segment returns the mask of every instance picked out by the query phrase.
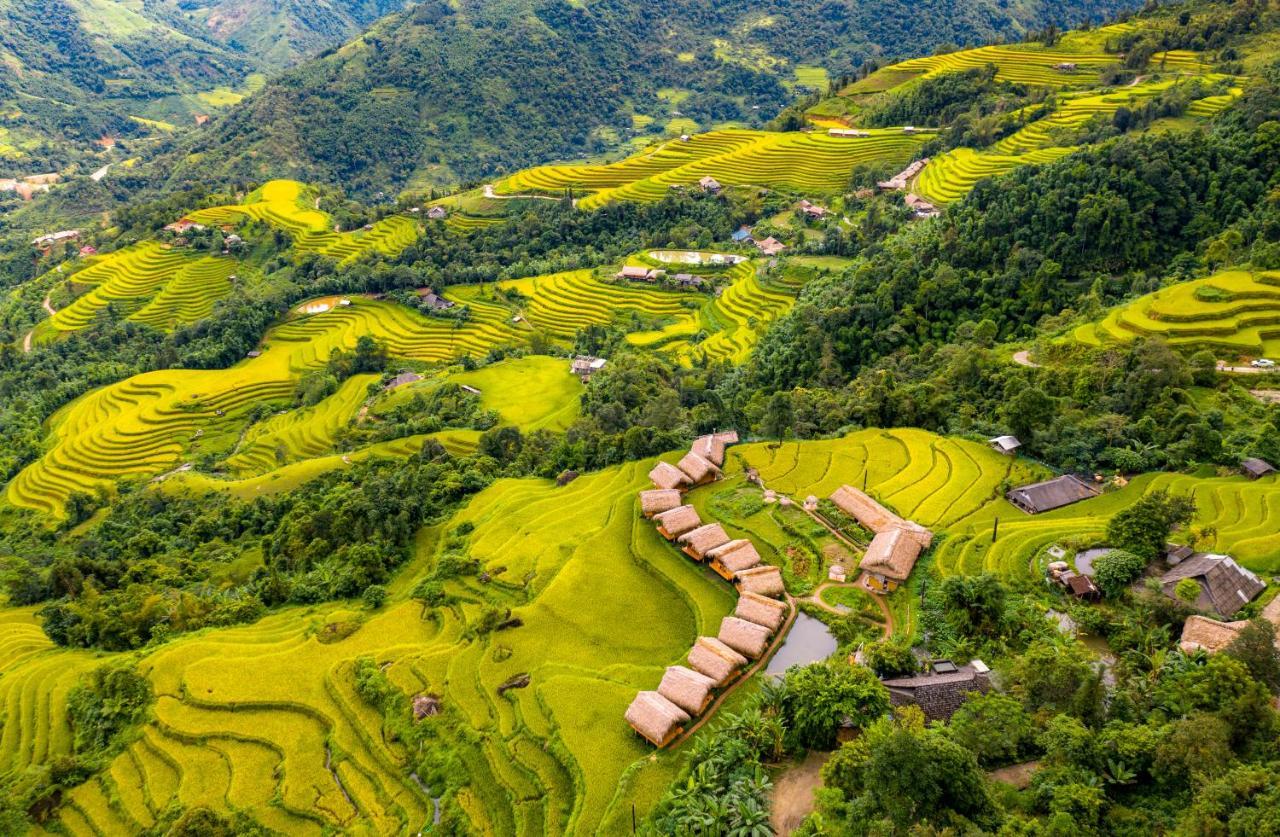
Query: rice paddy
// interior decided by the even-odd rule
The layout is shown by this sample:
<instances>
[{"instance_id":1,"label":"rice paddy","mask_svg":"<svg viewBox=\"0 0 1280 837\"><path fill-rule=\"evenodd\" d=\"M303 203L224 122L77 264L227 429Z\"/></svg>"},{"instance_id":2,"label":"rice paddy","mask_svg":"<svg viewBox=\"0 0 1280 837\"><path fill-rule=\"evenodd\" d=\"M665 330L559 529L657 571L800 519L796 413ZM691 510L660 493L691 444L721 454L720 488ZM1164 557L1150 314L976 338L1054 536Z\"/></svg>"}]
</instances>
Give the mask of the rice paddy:
<instances>
[{"instance_id":1,"label":"rice paddy","mask_svg":"<svg viewBox=\"0 0 1280 837\"><path fill-rule=\"evenodd\" d=\"M1024 165L1052 162L1072 152L1075 148L1042 148L1015 155L986 152L960 147L933 158L920 174L914 187L915 192L936 205L942 205L964 198L979 181L1006 173Z\"/></svg>"},{"instance_id":2,"label":"rice paddy","mask_svg":"<svg viewBox=\"0 0 1280 837\"><path fill-rule=\"evenodd\" d=\"M288 180L273 180L247 196L244 203L203 209L188 213L184 219L203 225L236 225L248 219L259 221L286 231L292 237L295 251L330 257L342 263L353 261L371 252L394 256L416 240L418 233L416 224L406 216L391 216L374 223L367 229L342 233L334 231L332 219L325 213L308 205L308 191L302 183Z\"/></svg>"},{"instance_id":3,"label":"rice paddy","mask_svg":"<svg viewBox=\"0 0 1280 837\"><path fill-rule=\"evenodd\" d=\"M1091 345L1130 341L1141 335L1158 336L1175 345L1207 348L1229 358L1280 355L1280 272L1251 272L1243 270L1227 270L1203 279L1175 284L1112 309L1101 321L1080 326L1072 334L1073 339Z\"/></svg>"},{"instance_id":4,"label":"rice paddy","mask_svg":"<svg viewBox=\"0 0 1280 837\"><path fill-rule=\"evenodd\" d=\"M703 176L711 176L724 185L754 185L822 193L836 192L846 187L851 170L857 165L881 160L894 165L907 162L925 138L894 129L874 130L865 138L844 138L804 132L782 133L730 129L693 135L686 141L677 139L610 165L545 165L520 172L496 184L498 194L557 193L567 190L592 193L578 200L579 209L593 209L618 200L658 201L673 188L693 188Z\"/></svg>"}]
</instances>

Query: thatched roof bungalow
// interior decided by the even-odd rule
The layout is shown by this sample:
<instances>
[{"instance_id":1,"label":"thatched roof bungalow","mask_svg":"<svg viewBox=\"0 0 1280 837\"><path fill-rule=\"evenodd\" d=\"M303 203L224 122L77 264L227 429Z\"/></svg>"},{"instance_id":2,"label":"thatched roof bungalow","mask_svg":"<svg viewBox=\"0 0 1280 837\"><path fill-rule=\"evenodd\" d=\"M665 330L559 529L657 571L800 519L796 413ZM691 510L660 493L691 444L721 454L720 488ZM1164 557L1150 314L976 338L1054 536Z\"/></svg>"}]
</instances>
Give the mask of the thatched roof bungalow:
<instances>
[{"instance_id":1,"label":"thatched roof bungalow","mask_svg":"<svg viewBox=\"0 0 1280 837\"><path fill-rule=\"evenodd\" d=\"M683 503L681 492L676 489L653 489L640 492L641 510L645 517L650 518L657 514L675 509Z\"/></svg>"},{"instance_id":2,"label":"thatched roof bungalow","mask_svg":"<svg viewBox=\"0 0 1280 837\"><path fill-rule=\"evenodd\" d=\"M901 528L893 528L874 536L860 564L861 569L874 576L881 585L887 585L905 582L921 552L921 544L908 530Z\"/></svg>"},{"instance_id":3,"label":"thatched roof bungalow","mask_svg":"<svg viewBox=\"0 0 1280 837\"><path fill-rule=\"evenodd\" d=\"M778 597L783 595L785 591L781 574L779 568L769 565L763 565L737 573L737 585L740 593L753 593L764 596Z\"/></svg>"},{"instance_id":4,"label":"thatched roof bungalow","mask_svg":"<svg viewBox=\"0 0 1280 837\"><path fill-rule=\"evenodd\" d=\"M658 489L680 489L689 487L692 483L689 477L684 471L669 463L659 461L648 474L649 478Z\"/></svg>"},{"instance_id":5,"label":"thatched roof bungalow","mask_svg":"<svg viewBox=\"0 0 1280 837\"><path fill-rule=\"evenodd\" d=\"M691 451L682 458L676 466L686 474L693 485L700 485L716 480L721 474L720 469L712 462L697 453Z\"/></svg>"},{"instance_id":6,"label":"thatched roof bungalow","mask_svg":"<svg viewBox=\"0 0 1280 837\"><path fill-rule=\"evenodd\" d=\"M665 539L674 540L682 535L695 530L701 526L701 520L696 509L690 505L685 505L657 514L653 518L657 524L657 530Z\"/></svg>"},{"instance_id":7,"label":"thatched roof bungalow","mask_svg":"<svg viewBox=\"0 0 1280 837\"><path fill-rule=\"evenodd\" d=\"M716 683L712 678L683 666L672 666L667 668L658 688L659 693L688 713L695 716L701 714L711 702Z\"/></svg>"},{"instance_id":8,"label":"thatched roof bungalow","mask_svg":"<svg viewBox=\"0 0 1280 837\"><path fill-rule=\"evenodd\" d=\"M730 538L719 523L712 523L701 526L678 537L678 541L684 546L684 552L695 560L703 561L709 551L729 542Z\"/></svg>"},{"instance_id":9,"label":"thatched roof bungalow","mask_svg":"<svg viewBox=\"0 0 1280 837\"><path fill-rule=\"evenodd\" d=\"M1225 622L1194 614L1185 622L1179 645L1184 652L1191 653L1197 650L1203 650L1210 654L1219 652L1229 647L1243 629L1249 624L1248 620ZM1276 597L1262 609L1260 616L1280 628L1280 597ZM1276 643L1280 647L1280 639Z\"/></svg>"},{"instance_id":10,"label":"thatched roof bungalow","mask_svg":"<svg viewBox=\"0 0 1280 837\"><path fill-rule=\"evenodd\" d=\"M762 558L751 541L744 539L736 539L729 542L708 552L707 556L710 560L710 567L726 580L732 581L739 572L759 566L762 562Z\"/></svg>"},{"instance_id":11,"label":"thatched roof bungalow","mask_svg":"<svg viewBox=\"0 0 1280 837\"><path fill-rule=\"evenodd\" d=\"M698 637L687 658L691 667L714 681L717 686L722 686L732 678L738 669L746 665L749 660L717 638L709 637Z\"/></svg>"},{"instance_id":12,"label":"thatched roof bungalow","mask_svg":"<svg viewBox=\"0 0 1280 837\"><path fill-rule=\"evenodd\" d=\"M683 724L691 720L690 715L657 691L643 691L638 694L625 713L625 718L634 730L657 747L664 747L683 732Z\"/></svg>"},{"instance_id":13,"label":"thatched roof bungalow","mask_svg":"<svg viewBox=\"0 0 1280 837\"><path fill-rule=\"evenodd\" d=\"M897 526L902 522L902 518L893 513L865 493L848 485L843 485L830 495L832 502L843 512L856 520L860 525L874 533L878 533Z\"/></svg>"},{"instance_id":14,"label":"thatched roof bungalow","mask_svg":"<svg viewBox=\"0 0 1280 837\"><path fill-rule=\"evenodd\" d=\"M722 620L718 638L732 649L751 659L757 659L764 654L768 647L770 635L768 628L734 616L726 616Z\"/></svg>"},{"instance_id":15,"label":"thatched roof bungalow","mask_svg":"<svg viewBox=\"0 0 1280 837\"><path fill-rule=\"evenodd\" d=\"M772 632L776 632L786 620L788 606L783 602L753 593L747 592L740 595L734 614L741 619L763 626Z\"/></svg>"}]
</instances>

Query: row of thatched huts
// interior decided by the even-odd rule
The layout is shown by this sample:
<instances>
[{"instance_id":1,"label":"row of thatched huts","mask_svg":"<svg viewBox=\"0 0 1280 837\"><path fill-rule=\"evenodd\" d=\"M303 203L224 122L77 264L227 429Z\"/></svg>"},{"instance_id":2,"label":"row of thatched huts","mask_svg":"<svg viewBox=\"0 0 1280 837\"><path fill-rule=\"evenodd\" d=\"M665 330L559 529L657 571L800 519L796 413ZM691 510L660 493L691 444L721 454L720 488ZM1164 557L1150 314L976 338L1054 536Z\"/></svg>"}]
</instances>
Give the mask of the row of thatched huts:
<instances>
[{"instance_id":1,"label":"row of thatched huts","mask_svg":"<svg viewBox=\"0 0 1280 837\"><path fill-rule=\"evenodd\" d=\"M718 522L703 523L696 509L684 502L683 491L721 477L727 446L738 441L737 433L721 433L700 437L676 466L660 462L649 475L656 488L640 492L641 512L656 523L657 531L695 561L706 562L717 574L736 585L740 595L733 615L723 618L717 637L698 637L687 657L688 666L669 666L656 690L640 692L625 713L626 720L634 730L657 747L664 747L684 732L684 725L706 710L714 698L714 691L732 681L740 670L766 653L773 635L786 623L790 605L778 599L785 594L780 569L765 564L751 540L730 538Z\"/></svg>"}]
</instances>

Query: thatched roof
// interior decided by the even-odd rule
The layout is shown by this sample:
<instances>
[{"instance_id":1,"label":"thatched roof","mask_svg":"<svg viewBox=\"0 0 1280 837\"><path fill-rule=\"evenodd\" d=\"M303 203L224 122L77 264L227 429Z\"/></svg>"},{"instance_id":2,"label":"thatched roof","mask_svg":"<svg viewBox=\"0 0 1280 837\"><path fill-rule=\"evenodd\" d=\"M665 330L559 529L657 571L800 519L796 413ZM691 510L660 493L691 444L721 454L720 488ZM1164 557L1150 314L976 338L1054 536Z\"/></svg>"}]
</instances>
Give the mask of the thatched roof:
<instances>
[{"instance_id":1,"label":"thatched roof","mask_svg":"<svg viewBox=\"0 0 1280 837\"><path fill-rule=\"evenodd\" d=\"M1227 623L1194 614L1185 622L1179 645L1184 652L1190 653L1198 649L1202 649L1209 653L1215 653L1225 649L1234 641L1243 627L1247 625L1247 621L1239 621Z\"/></svg>"},{"instance_id":2,"label":"thatched roof","mask_svg":"<svg viewBox=\"0 0 1280 837\"><path fill-rule=\"evenodd\" d=\"M696 439L691 447L690 452L702 457L718 467L722 467L724 463L727 444L723 437L718 434L709 434Z\"/></svg>"},{"instance_id":3,"label":"thatched roof","mask_svg":"<svg viewBox=\"0 0 1280 837\"><path fill-rule=\"evenodd\" d=\"M708 551L707 557L723 566L730 573L735 574L743 570L749 569L761 564L762 558L752 542L746 539L736 539Z\"/></svg>"},{"instance_id":4,"label":"thatched roof","mask_svg":"<svg viewBox=\"0 0 1280 837\"><path fill-rule=\"evenodd\" d=\"M681 492L676 489L654 489L639 492L642 512L647 517L679 507L683 503Z\"/></svg>"},{"instance_id":5,"label":"thatched roof","mask_svg":"<svg viewBox=\"0 0 1280 837\"><path fill-rule=\"evenodd\" d=\"M863 492L844 484L830 496L831 501L846 514L854 518L861 525L875 534L901 525L903 520Z\"/></svg>"},{"instance_id":6,"label":"thatched roof","mask_svg":"<svg viewBox=\"0 0 1280 837\"><path fill-rule=\"evenodd\" d=\"M678 541L685 546L688 551L700 558L704 557L709 550L727 543L730 539L727 534L719 523L712 523L698 527L679 536Z\"/></svg>"},{"instance_id":7,"label":"thatched roof","mask_svg":"<svg viewBox=\"0 0 1280 837\"><path fill-rule=\"evenodd\" d=\"M894 528L878 534L873 538L860 564L861 569L898 581L906 581L921 551L921 544L910 532L901 528Z\"/></svg>"},{"instance_id":8,"label":"thatched roof","mask_svg":"<svg viewBox=\"0 0 1280 837\"><path fill-rule=\"evenodd\" d=\"M765 627L772 632L776 632L786 619L788 606L783 602L753 593L745 592L739 596L734 615L740 618Z\"/></svg>"},{"instance_id":9,"label":"thatched roof","mask_svg":"<svg viewBox=\"0 0 1280 837\"><path fill-rule=\"evenodd\" d=\"M686 474L694 484L717 478L720 474L719 468L712 462L697 453L690 452L680 460L677 467Z\"/></svg>"},{"instance_id":10,"label":"thatched roof","mask_svg":"<svg viewBox=\"0 0 1280 837\"><path fill-rule=\"evenodd\" d=\"M675 538L696 529L702 524L696 509L690 505L684 505L655 515L653 519L669 537Z\"/></svg>"},{"instance_id":11,"label":"thatched roof","mask_svg":"<svg viewBox=\"0 0 1280 837\"><path fill-rule=\"evenodd\" d=\"M776 566L764 565L737 573L739 592L750 592L765 596L781 596L785 591L780 571Z\"/></svg>"},{"instance_id":12,"label":"thatched roof","mask_svg":"<svg viewBox=\"0 0 1280 837\"><path fill-rule=\"evenodd\" d=\"M664 746L683 724L691 719L689 714L657 691L641 691L626 710L625 718L634 729L656 746Z\"/></svg>"},{"instance_id":13,"label":"thatched roof","mask_svg":"<svg viewBox=\"0 0 1280 837\"><path fill-rule=\"evenodd\" d=\"M729 680L738 669L747 664L747 659L717 638L711 637L698 637L687 658L692 668L714 680L718 685L722 685Z\"/></svg>"},{"instance_id":14,"label":"thatched roof","mask_svg":"<svg viewBox=\"0 0 1280 837\"><path fill-rule=\"evenodd\" d=\"M673 666L667 668L658 688L659 693L692 715L699 714L704 708L716 683L712 678L683 666Z\"/></svg>"},{"instance_id":15,"label":"thatched roof","mask_svg":"<svg viewBox=\"0 0 1280 837\"><path fill-rule=\"evenodd\" d=\"M757 659L764 653L769 644L770 632L768 628L734 616L726 616L722 620L718 638L732 649L752 659Z\"/></svg>"},{"instance_id":16,"label":"thatched roof","mask_svg":"<svg viewBox=\"0 0 1280 837\"><path fill-rule=\"evenodd\" d=\"M665 462L659 462L649 473L649 478L658 489L674 489L690 485L691 481L688 475L683 471L675 466Z\"/></svg>"}]
</instances>

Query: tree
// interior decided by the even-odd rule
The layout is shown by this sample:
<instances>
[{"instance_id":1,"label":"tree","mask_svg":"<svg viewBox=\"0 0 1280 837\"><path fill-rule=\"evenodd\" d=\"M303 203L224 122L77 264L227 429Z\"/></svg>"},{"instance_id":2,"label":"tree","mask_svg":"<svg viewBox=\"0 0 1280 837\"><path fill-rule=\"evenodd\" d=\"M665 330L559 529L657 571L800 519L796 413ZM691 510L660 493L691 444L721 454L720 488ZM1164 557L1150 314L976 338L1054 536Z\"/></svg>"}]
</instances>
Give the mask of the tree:
<instances>
[{"instance_id":1,"label":"tree","mask_svg":"<svg viewBox=\"0 0 1280 837\"><path fill-rule=\"evenodd\" d=\"M1035 725L1030 715L1018 700L1008 695L992 691L985 694L971 694L953 715L947 727L948 734L955 742L974 755L985 769L1016 761L1034 738Z\"/></svg>"},{"instance_id":2,"label":"tree","mask_svg":"<svg viewBox=\"0 0 1280 837\"><path fill-rule=\"evenodd\" d=\"M1183 813L1175 833L1181 837L1211 834L1236 835L1280 834L1280 763L1273 762L1265 765L1246 764L1238 766L1212 781L1198 784L1192 803Z\"/></svg>"},{"instance_id":3,"label":"tree","mask_svg":"<svg viewBox=\"0 0 1280 837\"><path fill-rule=\"evenodd\" d=\"M1194 501L1190 496L1172 496L1162 489L1145 495L1132 505L1114 515L1108 523L1107 537L1111 546L1130 551L1149 563L1161 554L1169 535L1175 527L1188 524L1196 512Z\"/></svg>"},{"instance_id":4,"label":"tree","mask_svg":"<svg viewBox=\"0 0 1280 837\"><path fill-rule=\"evenodd\" d=\"M838 792L848 801L852 827L887 819L895 831L904 832L915 824L927 822L942 827L964 819L982 825L994 824L995 805L973 754L940 731L925 728L923 715L917 707L906 707L899 718L881 718L860 737L843 745L822 770L824 785Z\"/></svg>"},{"instance_id":5,"label":"tree","mask_svg":"<svg viewBox=\"0 0 1280 837\"><path fill-rule=\"evenodd\" d=\"M1260 617L1252 620L1240 632L1225 651L1227 655L1243 663L1249 670L1254 679L1264 684L1274 693L1280 692L1280 652L1276 647L1276 626L1266 619Z\"/></svg>"},{"instance_id":6,"label":"tree","mask_svg":"<svg viewBox=\"0 0 1280 837\"><path fill-rule=\"evenodd\" d=\"M941 598L947 623L962 637L979 637L992 638L999 635L1004 619L1007 595L1007 589L994 574L984 573L975 576L953 575L946 578L941 587Z\"/></svg>"},{"instance_id":7,"label":"tree","mask_svg":"<svg viewBox=\"0 0 1280 837\"><path fill-rule=\"evenodd\" d=\"M1174 593L1177 599L1189 605L1195 605L1202 593L1202 588L1200 584L1192 578L1183 578L1174 586Z\"/></svg>"},{"instance_id":8,"label":"tree","mask_svg":"<svg viewBox=\"0 0 1280 837\"><path fill-rule=\"evenodd\" d=\"M67 710L74 736L74 745L77 753L103 752L111 747L128 728L142 720L152 699L152 689L149 681L129 665L104 665L96 669L68 695Z\"/></svg>"},{"instance_id":9,"label":"tree","mask_svg":"<svg viewBox=\"0 0 1280 837\"><path fill-rule=\"evenodd\" d=\"M859 729L888 711L890 704L887 690L867 667L849 665L841 660L814 664L788 671L782 709L784 720L792 740L797 746L809 749L830 749L835 745L837 733L842 723L849 722Z\"/></svg>"},{"instance_id":10,"label":"tree","mask_svg":"<svg viewBox=\"0 0 1280 837\"><path fill-rule=\"evenodd\" d=\"M883 640L865 646L863 650L863 662L880 677L896 677L917 673L920 664L906 641Z\"/></svg>"},{"instance_id":11,"label":"tree","mask_svg":"<svg viewBox=\"0 0 1280 837\"><path fill-rule=\"evenodd\" d=\"M1094 579L1100 590L1109 598L1119 597L1136 580L1143 574L1148 562L1134 553L1121 549L1116 549L1094 561Z\"/></svg>"}]
</instances>

